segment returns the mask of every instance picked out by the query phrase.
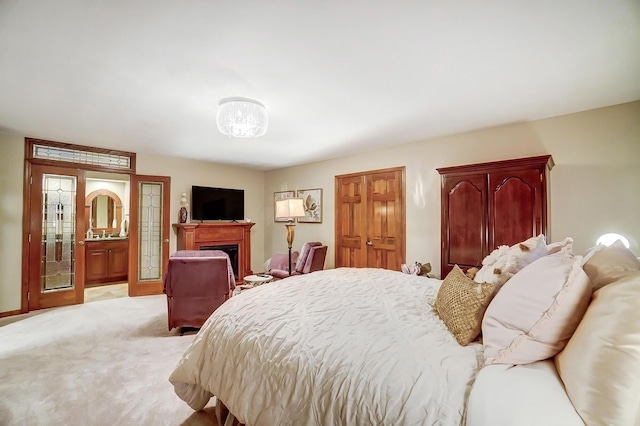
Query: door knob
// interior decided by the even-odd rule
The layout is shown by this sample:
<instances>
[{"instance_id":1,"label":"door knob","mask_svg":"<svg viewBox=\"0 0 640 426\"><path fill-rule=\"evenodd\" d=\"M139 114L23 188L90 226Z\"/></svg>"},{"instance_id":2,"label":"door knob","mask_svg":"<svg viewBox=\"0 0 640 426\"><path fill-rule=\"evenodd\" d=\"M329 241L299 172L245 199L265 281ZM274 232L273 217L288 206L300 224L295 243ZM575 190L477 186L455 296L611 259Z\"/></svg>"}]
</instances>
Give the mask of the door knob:
<instances>
[{"instance_id":1,"label":"door knob","mask_svg":"<svg viewBox=\"0 0 640 426\"><path fill-rule=\"evenodd\" d=\"M76 243L79 245L84 245L85 241L81 240Z\"/></svg>"},{"instance_id":2,"label":"door knob","mask_svg":"<svg viewBox=\"0 0 640 426\"><path fill-rule=\"evenodd\" d=\"M366 245L371 246L373 245L372 241L368 241L367 240Z\"/></svg>"},{"instance_id":3,"label":"door knob","mask_svg":"<svg viewBox=\"0 0 640 426\"><path fill-rule=\"evenodd\" d=\"M164 238L163 243L169 243L170 241L168 238L166 239L165 240Z\"/></svg>"}]
</instances>

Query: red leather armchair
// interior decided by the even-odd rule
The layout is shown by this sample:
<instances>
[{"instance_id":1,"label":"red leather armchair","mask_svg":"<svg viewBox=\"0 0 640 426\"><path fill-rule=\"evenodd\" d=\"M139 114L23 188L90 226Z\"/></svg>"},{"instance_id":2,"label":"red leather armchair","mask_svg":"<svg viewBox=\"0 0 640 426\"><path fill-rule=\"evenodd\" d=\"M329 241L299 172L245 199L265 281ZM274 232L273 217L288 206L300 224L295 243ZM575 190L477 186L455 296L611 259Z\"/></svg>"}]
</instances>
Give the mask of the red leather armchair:
<instances>
[{"instance_id":1,"label":"red leather armchair","mask_svg":"<svg viewBox=\"0 0 640 426\"><path fill-rule=\"evenodd\" d=\"M328 247L319 242L308 242L303 245L301 249L300 254L297 260L296 265L291 274L291 276L310 273L323 269L326 257ZM272 269L268 272L277 280L290 276L288 270Z\"/></svg>"},{"instance_id":2,"label":"red leather armchair","mask_svg":"<svg viewBox=\"0 0 640 426\"><path fill-rule=\"evenodd\" d=\"M170 256L167 272L164 282L164 291L167 295L168 315L168 326L169 330L175 327L189 327L200 328L212 313L223 303L231 297L235 286L235 280L229 257L225 252L217 250L205 250L201 251L189 250L183 250L175 253Z\"/></svg>"}]
</instances>

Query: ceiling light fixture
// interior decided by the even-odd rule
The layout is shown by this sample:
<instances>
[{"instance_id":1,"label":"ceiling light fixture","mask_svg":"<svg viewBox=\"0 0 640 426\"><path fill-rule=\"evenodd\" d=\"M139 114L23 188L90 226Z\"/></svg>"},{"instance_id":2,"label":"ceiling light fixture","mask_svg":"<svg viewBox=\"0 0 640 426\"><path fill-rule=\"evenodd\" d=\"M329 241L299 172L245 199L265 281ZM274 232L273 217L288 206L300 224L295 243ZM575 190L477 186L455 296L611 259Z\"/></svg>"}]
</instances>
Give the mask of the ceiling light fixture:
<instances>
[{"instance_id":1,"label":"ceiling light fixture","mask_svg":"<svg viewBox=\"0 0 640 426\"><path fill-rule=\"evenodd\" d=\"M268 117L264 105L257 101L245 98L229 98L221 101L217 113L217 126L220 132L231 137L243 138L258 137L266 133L268 126Z\"/></svg>"}]
</instances>

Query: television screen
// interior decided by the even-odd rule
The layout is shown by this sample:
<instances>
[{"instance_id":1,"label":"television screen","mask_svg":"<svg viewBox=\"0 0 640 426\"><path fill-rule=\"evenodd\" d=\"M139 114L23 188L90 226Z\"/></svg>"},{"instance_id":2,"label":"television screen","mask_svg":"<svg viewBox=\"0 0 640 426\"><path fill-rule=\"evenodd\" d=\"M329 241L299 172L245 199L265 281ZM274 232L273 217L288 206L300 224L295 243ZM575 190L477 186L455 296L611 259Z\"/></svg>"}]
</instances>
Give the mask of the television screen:
<instances>
[{"instance_id":1,"label":"television screen","mask_svg":"<svg viewBox=\"0 0 640 426\"><path fill-rule=\"evenodd\" d=\"M191 219L196 221L213 220L242 220L244 217L244 191L235 189L218 188L198 186L192 186L191 203Z\"/></svg>"}]
</instances>

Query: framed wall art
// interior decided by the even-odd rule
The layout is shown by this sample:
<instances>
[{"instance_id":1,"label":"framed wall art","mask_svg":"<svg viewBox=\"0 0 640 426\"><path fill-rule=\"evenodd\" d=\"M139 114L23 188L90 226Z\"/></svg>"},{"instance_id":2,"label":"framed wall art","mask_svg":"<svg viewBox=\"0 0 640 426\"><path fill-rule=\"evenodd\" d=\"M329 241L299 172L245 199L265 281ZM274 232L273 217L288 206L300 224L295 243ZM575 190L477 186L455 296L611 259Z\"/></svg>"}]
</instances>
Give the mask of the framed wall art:
<instances>
[{"instance_id":1,"label":"framed wall art","mask_svg":"<svg viewBox=\"0 0 640 426\"><path fill-rule=\"evenodd\" d=\"M297 191L297 197L302 198L305 211L305 218L298 218L297 221L301 223L322 223L322 189L318 188L319 189L306 189Z\"/></svg>"},{"instance_id":2,"label":"framed wall art","mask_svg":"<svg viewBox=\"0 0 640 426\"><path fill-rule=\"evenodd\" d=\"M287 219L280 219L276 218L275 213L276 215L276 202L277 200L293 198L295 197L295 191L291 190L292 191L286 191L274 192L274 221L277 222L287 222Z\"/></svg>"}]
</instances>

